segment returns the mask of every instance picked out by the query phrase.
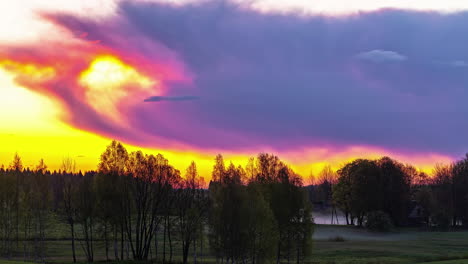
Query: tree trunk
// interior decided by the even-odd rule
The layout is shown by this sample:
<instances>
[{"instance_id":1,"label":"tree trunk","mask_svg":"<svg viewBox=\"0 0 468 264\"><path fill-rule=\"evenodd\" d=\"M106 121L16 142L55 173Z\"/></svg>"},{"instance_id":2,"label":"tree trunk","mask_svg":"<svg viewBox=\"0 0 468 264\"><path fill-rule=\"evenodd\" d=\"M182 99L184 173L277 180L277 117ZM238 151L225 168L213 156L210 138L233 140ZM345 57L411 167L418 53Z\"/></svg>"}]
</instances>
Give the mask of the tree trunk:
<instances>
[{"instance_id":1,"label":"tree trunk","mask_svg":"<svg viewBox=\"0 0 468 264\"><path fill-rule=\"evenodd\" d=\"M194 264L198 263L197 262L197 256L196 252L197 254L196 245L196 239L194 239L193 244L193 249L194 253L193 251Z\"/></svg>"},{"instance_id":2,"label":"tree trunk","mask_svg":"<svg viewBox=\"0 0 468 264\"><path fill-rule=\"evenodd\" d=\"M72 221L70 224L71 232L72 248L73 262L76 263L76 258L75 243L75 239L74 224Z\"/></svg>"},{"instance_id":3,"label":"tree trunk","mask_svg":"<svg viewBox=\"0 0 468 264\"><path fill-rule=\"evenodd\" d=\"M173 253L173 247L172 243L171 232L170 221L168 221L168 234L169 250L169 262L172 263Z\"/></svg>"},{"instance_id":4,"label":"tree trunk","mask_svg":"<svg viewBox=\"0 0 468 264\"><path fill-rule=\"evenodd\" d=\"M117 233L118 233L117 231L117 227L118 226L114 225L113 232L113 240L114 256L115 260L119 260L118 250Z\"/></svg>"},{"instance_id":5,"label":"tree trunk","mask_svg":"<svg viewBox=\"0 0 468 264\"><path fill-rule=\"evenodd\" d=\"M299 264L300 262L300 246L298 242L297 249L297 254L296 258L297 258L296 264Z\"/></svg>"},{"instance_id":6,"label":"tree trunk","mask_svg":"<svg viewBox=\"0 0 468 264\"><path fill-rule=\"evenodd\" d=\"M121 260L124 260L124 225L122 222L121 227L121 253L120 251L121 255Z\"/></svg>"},{"instance_id":7,"label":"tree trunk","mask_svg":"<svg viewBox=\"0 0 468 264\"><path fill-rule=\"evenodd\" d=\"M277 249L277 264L280 264L280 242L278 242Z\"/></svg>"},{"instance_id":8,"label":"tree trunk","mask_svg":"<svg viewBox=\"0 0 468 264\"><path fill-rule=\"evenodd\" d=\"M105 222L104 225L104 233L105 247L106 261L109 261L109 245L108 232L107 228L108 230L107 222Z\"/></svg>"},{"instance_id":9,"label":"tree trunk","mask_svg":"<svg viewBox=\"0 0 468 264\"><path fill-rule=\"evenodd\" d=\"M189 251L190 243L183 243L183 264L187 264L188 257Z\"/></svg>"},{"instance_id":10,"label":"tree trunk","mask_svg":"<svg viewBox=\"0 0 468 264\"><path fill-rule=\"evenodd\" d=\"M158 245L158 240L157 238L158 226L155 227L154 236L154 258L157 262L158 253L157 255L158 251L157 253Z\"/></svg>"},{"instance_id":11,"label":"tree trunk","mask_svg":"<svg viewBox=\"0 0 468 264\"><path fill-rule=\"evenodd\" d=\"M164 224L163 241L163 258L162 263L165 263L166 255L166 250L165 252L166 246L166 240L167 224L167 219L165 216Z\"/></svg>"}]
</instances>

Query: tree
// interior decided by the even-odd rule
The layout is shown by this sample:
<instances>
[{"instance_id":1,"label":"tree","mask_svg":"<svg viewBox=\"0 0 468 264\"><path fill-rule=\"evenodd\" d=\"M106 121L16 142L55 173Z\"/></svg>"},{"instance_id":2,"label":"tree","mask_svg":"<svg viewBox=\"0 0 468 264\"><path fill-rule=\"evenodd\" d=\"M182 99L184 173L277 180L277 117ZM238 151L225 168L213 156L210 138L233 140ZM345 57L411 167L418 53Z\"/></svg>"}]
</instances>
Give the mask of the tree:
<instances>
[{"instance_id":1,"label":"tree","mask_svg":"<svg viewBox=\"0 0 468 264\"><path fill-rule=\"evenodd\" d=\"M46 167L42 159L39 165L41 165L41 169L31 175L32 179L32 192L31 207L34 237L35 258L36 262L38 260L44 262L45 258L46 244L46 233L48 226L47 222L49 214L51 197L50 176L49 174L45 174L44 171Z\"/></svg>"},{"instance_id":2,"label":"tree","mask_svg":"<svg viewBox=\"0 0 468 264\"><path fill-rule=\"evenodd\" d=\"M387 157L384 157L378 160L373 160L359 159L346 164L343 168L338 171L339 177L338 182L333 191L333 196L335 203L345 212L347 219L349 214L351 218L350 224L354 224L354 218L356 218L358 226L362 226L365 218L368 213L374 211L382 211L388 214L395 225L404 225L407 221L411 191L411 185L412 179L406 167L402 164Z\"/></svg>"},{"instance_id":3,"label":"tree","mask_svg":"<svg viewBox=\"0 0 468 264\"><path fill-rule=\"evenodd\" d=\"M20 205L20 189L21 179L20 179L22 175L21 173L23 169L22 161L18 153L15 153L13 160L10 164L10 171L14 172L16 180L15 189L15 193L16 201L15 199L16 217L15 221L16 237L16 241L18 247L19 245L19 233Z\"/></svg>"},{"instance_id":4,"label":"tree","mask_svg":"<svg viewBox=\"0 0 468 264\"><path fill-rule=\"evenodd\" d=\"M245 202L245 212L244 216L246 219L246 235L247 253L251 260L252 264L270 263L273 259L276 253L275 249L279 239L276 221L268 202L265 199L260 185L256 183L250 183L247 188L247 196Z\"/></svg>"},{"instance_id":5,"label":"tree","mask_svg":"<svg viewBox=\"0 0 468 264\"><path fill-rule=\"evenodd\" d=\"M93 172L88 172L81 178L78 186L76 202L77 221L81 226L82 233L83 237L83 241L81 245L86 256L88 262L93 262L94 258L94 241L96 218L96 194L93 182L94 174Z\"/></svg>"},{"instance_id":6,"label":"tree","mask_svg":"<svg viewBox=\"0 0 468 264\"><path fill-rule=\"evenodd\" d=\"M120 216L124 212L122 196L123 197L122 179L126 172L126 166L128 159L128 155L127 151L122 144L114 140L107 146L105 151L100 155L100 162L98 166L98 174L95 181L98 204L98 215L103 227L103 235L105 239L106 258L109 259L109 232L112 231L114 243L114 253L115 259L119 258L118 253L117 240L118 232L120 228L121 246L121 258L123 258L124 230L124 222L125 216ZM120 214L116 214L116 212L121 212Z\"/></svg>"},{"instance_id":7,"label":"tree","mask_svg":"<svg viewBox=\"0 0 468 264\"><path fill-rule=\"evenodd\" d=\"M68 156L69 157L65 157L62 159L62 163L61 168L63 172L68 173L74 173L76 170L76 161L72 158Z\"/></svg>"},{"instance_id":8,"label":"tree","mask_svg":"<svg viewBox=\"0 0 468 264\"><path fill-rule=\"evenodd\" d=\"M224 174L226 169L225 168L223 157L221 154L218 154L215 158L215 163L213 167L212 176L212 181L217 182L219 182L221 178L222 178Z\"/></svg>"},{"instance_id":9,"label":"tree","mask_svg":"<svg viewBox=\"0 0 468 264\"><path fill-rule=\"evenodd\" d=\"M186 177L177 191L178 197L176 204L178 221L178 229L182 242L183 263L186 264L188 260L188 256L191 243L194 243L194 261L196 264L196 244L197 234L203 235L203 227L202 229L203 220L208 208L208 198L205 193L200 184L200 180L195 163L193 160L189 167L187 168Z\"/></svg>"},{"instance_id":10,"label":"tree","mask_svg":"<svg viewBox=\"0 0 468 264\"><path fill-rule=\"evenodd\" d=\"M455 197L454 192L453 169L453 165L448 165L436 164L436 165L433 171L433 177L431 183L431 188L434 199L435 206L434 211L434 215L438 215L438 218L442 218L446 217L451 219L452 225L455 226L457 222L457 217L455 213Z\"/></svg>"},{"instance_id":11,"label":"tree","mask_svg":"<svg viewBox=\"0 0 468 264\"><path fill-rule=\"evenodd\" d=\"M384 157L377 161L382 177L382 181L380 184L383 188L383 205L380 209L388 214L395 225L400 226L407 224L407 219L409 212L409 208L411 193L412 176L408 172L405 165L388 157Z\"/></svg>"},{"instance_id":12,"label":"tree","mask_svg":"<svg viewBox=\"0 0 468 264\"><path fill-rule=\"evenodd\" d=\"M468 153L465 158L455 163L452 168L453 193L455 219L460 220L463 226L468 226Z\"/></svg>"},{"instance_id":13,"label":"tree","mask_svg":"<svg viewBox=\"0 0 468 264\"><path fill-rule=\"evenodd\" d=\"M128 240L130 244L133 256L135 260L145 260L147 259L157 223L158 213L161 209L161 205L168 195L172 187L171 185L172 179L175 175L173 168L169 165L167 160L160 154L156 156L150 155L145 155L140 151L130 153L126 168L129 182L125 185L129 187L125 192L124 211L126 232Z\"/></svg>"},{"instance_id":14,"label":"tree","mask_svg":"<svg viewBox=\"0 0 468 264\"><path fill-rule=\"evenodd\" d=\"M60 213L64 217L70 228L71 242L72 254L73 262L76 263L75 235L75 225L77 220L78 214L78 185L80 179L76 176L69 174L64 173L61 175L63 178L63 183L61 191L63 198Z\"/></svg>"},{"instance_id":15,"label":"tree","mask_svg":"<svg viewBox=\"0 0 468 264\"><path fill-rule=\"evenodd\" d=\"M246 205L246 190L242 183L240 174L236 167L231 163L219 180L218 182L211 182L209 191L211 200L210 219L210 244L213 251L217 253L217 258L226 259L227 262L232 261L232 262L241 261L247 253L246 234L246 219L244 216Z\"/></svg>"},{"instance_id":16,"label":"tree","mask_svg":"<svg viewBox=\"0 0 468 264\"><path fill-rule=\"evenodd\" d=\"M349 213L350 221L347 222L354 225L354 219L357 219L357 224L362 227L364 219L367 212L379 210L383 204L383 186L381 185L382 177L380 170L376 162L374 161L363 159L359 159L345 165L344 167L338 170L339 178L333 193L336 205L345 212L347 219Z\"/></svg>"},{"instance_id":17,"label":"tree","mask_svg":"<svg viewBox=\"0 0 468 264\"><path fill-rule=\"evenodd\" d=\"M310 251L310 242L312 231L312 221L309 201L303 188L301 179L277 157L269 154L261 153L256 160L250 159L246 170L231 163L218 180L210 183L209 193L211 198L210 221L210 244L218 259L234 262L245 262L248 258L253 262L267 262L276 257L276 261L280 262L283 258L291 259L295 258L299 263ZM221 161L217 159L218 167L222 166ZM242 180L246 178L250 180ZM244 185L248 182L248 186Z\"/></svg>"},{"instance_id":18,"label":"tree","mask_svg":"<svg viewBox=\"0 0 468 264\"><path fill-rule=\"evenodd\" d=\"M44 174L45 173L47 169L47 165L45 163L43 159L40 159L40 160L37 166L36 167L36 172Z\"/></svg>"},{"instance_id":19,"label":"tree","mask_svg":"<svg viewBox=\"0 0 468 264\"><path fill-rule=\"evenodd\" d=\"M16 175L8 171L3 171L3 169L0 173L0 229L1 233L0 236L2 240L1 248L2 250L1 252L3 256L10 258L12 254L13 250L12 242L14 241L15 221L16 220L15 215L17 207L16 192Z\"/></svg>"},{"instance_id":20,"label":"tree","mask_svg":"<svg viewBox=\"0 0 468 264\"><path fill-rule=\"evenodd\" d=\"M109 262L109 234L112 233L115 242L117 239L116 231L120 224L120 216L115 212L120 212L121 204L119 191L117 187L119 185L118 181L120 180L117 174L110 174L98 173L94 179L94 183L96 195L97 208L96 212L96 216L100 223L102 237L104 238L106 259ZM114 248L115 258L118 259L117 247L114 242Z\"/></svg>"}]
</instances>

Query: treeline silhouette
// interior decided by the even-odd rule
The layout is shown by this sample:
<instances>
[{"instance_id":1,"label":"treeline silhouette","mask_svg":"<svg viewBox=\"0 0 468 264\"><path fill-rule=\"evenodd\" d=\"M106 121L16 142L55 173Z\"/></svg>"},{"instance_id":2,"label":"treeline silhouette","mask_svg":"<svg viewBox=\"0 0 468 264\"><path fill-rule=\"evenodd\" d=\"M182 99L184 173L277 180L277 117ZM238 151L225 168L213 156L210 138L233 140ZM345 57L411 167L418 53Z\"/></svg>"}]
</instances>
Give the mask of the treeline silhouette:
<instances>
[{"instance_id":1,"label":"treeline silhouette","mask_svg":"<svg viewBox=\"0 0 468 264\"><path fill-rule=\"evenodd\" d=\"M59 224L68 227L64 237L71 250L70 260L79 261L77 251L82 250L88 263L96 259L97 244L104 246L105 260L156 260L163 263L181 261L186 264L191 256L194 263L209 252L203 252L205 240L209 243L210 253L220 263L302 262L311 252L313 225L310 200L300 177L277 157L269 154L259 154L257 158L251 158L245 168L231 164L225 166L222 155L216 156L209 188L198 173L196 165L193 161L183 174L172 166L162 155L146 155L140 151L129 153L120 142L113 141L102 154L96 171L76 172L74 160L68 158L64 159L61 170L50 172L42 159L36 168L23 168L21 158L16 154L8 168L0 168L0 254L6 258L19 258L43 262L47 256L47 242Z\"/></svg>"},{"instance_id":2,"label":"treeline silhouette","mask_svg":"<svg viewBox=\"0 0 468 264\"><path fill-rule=\"evenodd\" d=\"M406 165L387 157L375 160L363 159L358 159L348 163L336 172L327 167L318 175L308 179L314 184L308 187L312 202L320 207L339 208L344 214L347 225L367 226L382 231L387 230L393 226L417 226L429 229L468 228L468 153L465 158L448 165L437 164L433 170L431 177L410 165Z\"/></svg>"}]
</instances>

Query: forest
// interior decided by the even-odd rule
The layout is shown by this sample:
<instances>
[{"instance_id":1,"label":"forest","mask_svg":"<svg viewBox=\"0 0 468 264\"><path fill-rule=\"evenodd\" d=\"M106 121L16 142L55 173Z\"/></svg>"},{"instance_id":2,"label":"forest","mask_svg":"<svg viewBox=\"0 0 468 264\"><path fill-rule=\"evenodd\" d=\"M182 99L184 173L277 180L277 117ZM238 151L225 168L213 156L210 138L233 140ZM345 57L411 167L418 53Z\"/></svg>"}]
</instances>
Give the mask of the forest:
<instances>
[{"instance_id":1,"label":"forest","mask_svg":"<svg viewBox=\"0 0 468 264\"><path fill-rule=\"evenodd\" d=\"M219 263L304 263L313 259L314 212L321 209L344 215L346 225L376 232L389 232L398 228L415 227L425 231L458 230L468 227L468 157L448 165L436 165L431 176L386 156L376 160L357 159L346 164L336 172L327 166L316 176L301 177L275 155L263 153L249 160L246 166L226 165L222 155L215 156L211 179L208 184L198 172L196 163L192 162L183 173L175 168L161 155L148 155L138 151L129 153L121 143L113 141L102 154L96 171L77 172L75 162L70 158L64 158L60 171L50 171L42 159L35 168L24 168L20 156L16 154L8 167L0 169L0 253L2 258L39 262L45 262L50 258L54 259L54 251L48 248L53 240L61 241L67 247L63 262L124 261L148 261L162 263L214 262Z\"/></svg>"},{"instance_id":2,"label":"forest","mask_svg":"<svg viewBox=\"0 0 468 264\"><path fill-rule=\"evenodd\" d=\"M313 222L310 202L300 177L274 155L260 153L256 159L251 159L245 168L233 164L225 165L221 155L216 156L211 180L207 189L202 177L198 174L195 161L182 173L176 169L161 155L146 155L140 151L129 153L120 142L113 141L102 154L96 171L76 172L75 163L71 158L64 158L61 170L50 172L42 159L35 169L23 168L20 156L15 155L9 167L0 171L0 251L3 258L44 262L48 257L47 244L50 234L60 225L66 225L68 231L61 235L69 242L70 252L69 259L75 262L84 260L77 257L78 251L82 251L86 262L94 262L97 245L104 247L106 261L138 261L157 260L163 263L175 263L175 256L180 256L176 262L188 263L189 255L196 264L198 255L202 255L207 243L211 254L218 263L259 263L291 261L298 263L311 253Z\"/></svg>"}]
</instances>

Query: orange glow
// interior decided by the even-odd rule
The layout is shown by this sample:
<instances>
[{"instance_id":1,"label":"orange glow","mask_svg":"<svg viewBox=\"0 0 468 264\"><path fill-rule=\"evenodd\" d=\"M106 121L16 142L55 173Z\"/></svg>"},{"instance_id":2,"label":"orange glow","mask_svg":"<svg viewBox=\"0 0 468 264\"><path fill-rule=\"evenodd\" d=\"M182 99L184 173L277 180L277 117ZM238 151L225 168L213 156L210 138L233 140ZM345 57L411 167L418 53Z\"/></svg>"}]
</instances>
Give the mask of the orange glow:
<instances>
[{"instance_id":1,"label":"orange glow","mask_svg":"<svg viewBox=\"0 0 468 264\"><path fill-rule=\"evenodd\" d=\"M4 60L0 60L0 67L2 67L9 71L14 72L20 77L26 76L31 82L41 82L52 79L55 75L55 71L52 67L46 66L40 66L30 63L22 63L6 59Z\"/></svg>"},{"instance_id":2,"label":"orange glow","mask_svg":"<svg viewBox=\"0 0 468 264\"><path fill-rule=\"evenodd\" d=\"M159 84L158 80L153 80L140 73L130 65L126 64L116 57L109 55L102 55L95 58L87 69L80 74L79 79L79 83L86 88L85 94L87 102L98 112L115 120L119 120L118 103L131 92L151 92L154 86Z\"/></svg>"},{"instance_id":3,"label":"orange glow","mask_svg":"<svg viewBox=\"0 0 468 264\"><path fill-rule=\"evenodd\" d=\"M43 84L61 75L56 68L42 64L3 59L0 64L0 164L7 165L16 151L23 159L25 166L33 167L42 157L51 170L60 169L62 158L69 157L76 159L78 170L95 170L99 161L99 157L111 140L107 137L89 132L82 131L63 122L63 115L68 111L53 97L48 97L20 86L15 80L21 79L20 83ZM210 179L214 156L219 152L225 156L226 163L232 162L237 165L246 166L249 157L254 156L259 152L264 151L276 154L302 176L308 176L311 172L317 173L327 165L331 165L334 170L338 169L346 163L357 158L366 158L375 159L387 155L402 162L411 164L420 170L429 174L436 163L450 163L453 158L435 154L407 154L389 151L381 148L365 146L331 147L319 147L279 153L266 149L257 149L239 152L228 152L221 150L212 150L181 146L162 149L146 148L125 144L129 151L140 149L147 153L161 153L178 169L183 172L192 160L196 161L200 173L206 180ZM116 121L124 121L119 119L119 107L122 101L126 101L129 94L156 94L155 90L159 90L160 81L149 78L134 67L113 55L99 55L93 59L87 68L73 76L83 88L82 92L89 104L99 113Z\"/></svg>"}]
</instances>

